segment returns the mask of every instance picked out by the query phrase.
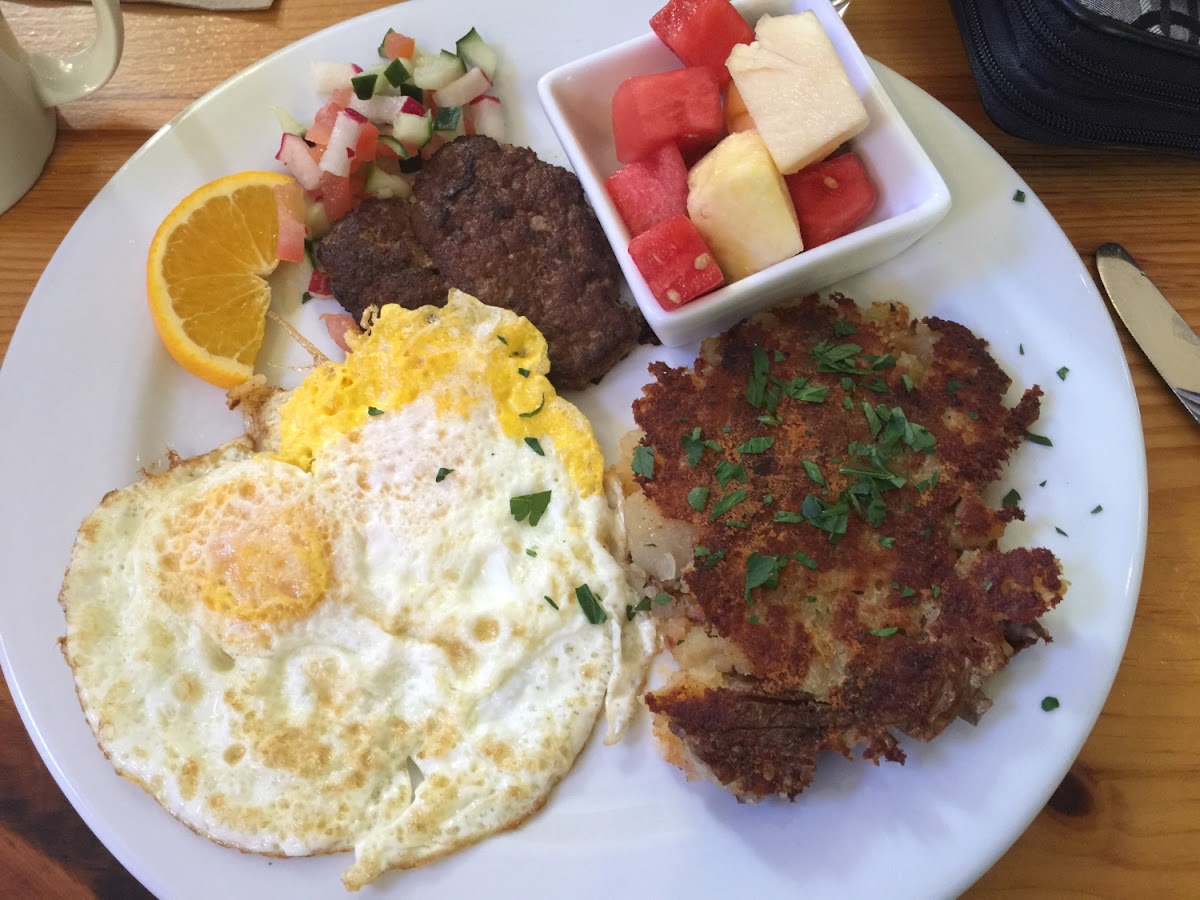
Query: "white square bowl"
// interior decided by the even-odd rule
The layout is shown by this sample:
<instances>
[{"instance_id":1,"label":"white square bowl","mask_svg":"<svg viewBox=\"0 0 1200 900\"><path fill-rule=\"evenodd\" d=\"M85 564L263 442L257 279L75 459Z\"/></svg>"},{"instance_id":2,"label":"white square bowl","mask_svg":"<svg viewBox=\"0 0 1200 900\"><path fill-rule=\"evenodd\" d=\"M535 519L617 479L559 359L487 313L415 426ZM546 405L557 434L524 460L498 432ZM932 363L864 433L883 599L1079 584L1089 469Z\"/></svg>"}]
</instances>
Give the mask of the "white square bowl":
<instances>
[{"instance_id":1,"label":"white square bowl","mask_svg":"<svg viewBox=\"0 0 1200 900\"><path fill-rule=\"evenodd\" d=\"M680 68L680 62L653 32L562 66L544 75L538 82L539 98L613 248L636 301L651 328L666 346L680 346L710 336L773 304L817 290L877 265L903 251L936 225L950 209L950 194L945 182L880 85L867 60L827 0L764 0L735 4L752 25L763 14L775 15L812 10L821 21L868 113L870 125L851 141L876 185L879 200L867 220L853 232L700 297L671 312L660 306L628 253L630 234L603 184L621 166L615 154L611 122L611 100L619 84L632 75L655 73Z\"/></svg>"}]
</instances>

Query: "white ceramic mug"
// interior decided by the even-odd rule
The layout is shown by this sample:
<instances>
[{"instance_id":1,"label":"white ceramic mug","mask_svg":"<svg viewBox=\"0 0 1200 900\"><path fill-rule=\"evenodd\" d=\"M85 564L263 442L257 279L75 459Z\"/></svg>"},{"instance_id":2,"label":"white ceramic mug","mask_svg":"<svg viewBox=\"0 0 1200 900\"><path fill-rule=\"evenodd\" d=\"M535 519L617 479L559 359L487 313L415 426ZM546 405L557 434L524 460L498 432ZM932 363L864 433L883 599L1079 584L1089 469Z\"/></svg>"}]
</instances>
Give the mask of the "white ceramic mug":
<instances>
[{"instance_id":1,"label":"white ceramic mug","mask_svg":"<svg viewBox=\"0 0 1200 900\"><path fill-rule=\"evenodd\" d=\"M4 212L26 193L40 175L53 146L56 132L55 106L87 95L105 84L116 69L123 47L123 24L118 0L91 0L96 13L97 31L95 40L82 51L65 59L26 53L18 44L12 31L0 15L0 213Z\"/></svg>"}]
</instances>

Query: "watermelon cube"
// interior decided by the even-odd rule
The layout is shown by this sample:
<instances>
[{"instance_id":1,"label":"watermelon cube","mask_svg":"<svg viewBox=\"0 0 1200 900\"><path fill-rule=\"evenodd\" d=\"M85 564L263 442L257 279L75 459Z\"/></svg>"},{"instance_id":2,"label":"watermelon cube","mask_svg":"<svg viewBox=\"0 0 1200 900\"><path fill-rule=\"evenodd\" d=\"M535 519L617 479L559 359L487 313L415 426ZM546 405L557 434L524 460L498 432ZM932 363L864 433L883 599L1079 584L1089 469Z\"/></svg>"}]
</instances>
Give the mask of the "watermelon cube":
<instances>
[{"instance_id":1,"label":"watermelon cube","mask_svg":"<svg viewBox=\"0 0 1200 900\"><path fill-rule=\"evenodd\" d=\"M784 177L797 215L804 248L810 249L849 233L863 221L874 207L877 200L877 191L859 156L852 151L846 151Z\"/></svg>"},{"instance_id":2,"label":"watermelon cube","mask_svg":"<svg viewBox=\"0 0 1200 900\"><path fill-rule=\"evenodd\" d=\"M617 158L625 164L643 158L667 143L674 143L686 157L702 153L716 143L722 135L724 126L719 83L711 70L704 67L691 67L662 73L632 76L618 86L612 101L613 131Z\"/></svg>"},{"instance_id":3,"label":"watermelon cube","mask_svg":"<svg viewBox=\"0 0 1200 900\"><path fill-rule=\"evenodd\" d=\"M678 215L661 222L632 240L628 248L629 254L645 279L651 292L663 308L670 311L723 284L724 278L716 261L699 231L686 215Z\"/></svg>"},{"instance_id":4,"label":"watermelon cube","mask_svg":"<svg viewBox=\"0 0 1200 900\"><path fill-rule=\"evenodd\" d=\"M605 181L605 187L627 227L631 237L637 236L663 220L687 213L688 171L678 147L673 144L665 144L659 149L643 159L624 166Z\"/></svg>"},{"instance_id":5,"label":"watermelon cube","mask_svg":"<svg viewBox=\"0 0 1200 900\"><path fill-rule=\"evenodd\" d=\"M703 66L711 69L722 86L728 83L730 76L725 64L730 51L735 44L742 43L748 44L755 40L754 30L728 0L671 0L650 19L651 28L671 51L687 66Z\"/></svg>"}]
</instances>

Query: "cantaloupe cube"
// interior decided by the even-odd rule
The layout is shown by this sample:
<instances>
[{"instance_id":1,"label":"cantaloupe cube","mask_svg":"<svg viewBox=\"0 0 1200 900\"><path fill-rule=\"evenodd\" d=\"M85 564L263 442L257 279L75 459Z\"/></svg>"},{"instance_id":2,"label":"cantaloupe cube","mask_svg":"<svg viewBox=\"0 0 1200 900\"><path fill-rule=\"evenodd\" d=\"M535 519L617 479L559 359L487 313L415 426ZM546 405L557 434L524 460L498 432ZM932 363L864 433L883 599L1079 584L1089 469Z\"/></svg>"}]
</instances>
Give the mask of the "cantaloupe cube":
<instances>
[{"instance_id":1,"label":"cantaloupe cube","mask_svg":"<svg viewBox=\"0 0 1200 900\"><path fill-rule=\"evenodd\" d=\"M706 240L727 280L731 282L748 276L800 252L803 246L795 212L783 178L778 171L763 140L755 130L729 134L691 169L688 179L688 215Z\"/></svg>"},{"instance_id":2,"label":"cantaloupe cube","mask_svg":"<svg viewBox=\"0 0 1200 900\"><path fill-rule=\"evenodd\" d=\"M739 93L782 174L790 174L825 157L868 125L867 113L834 48L815 14L811 12L775 17L763 16L756 25L756 42L734 46L726 63Z\"/></svg>"}]
</instances>

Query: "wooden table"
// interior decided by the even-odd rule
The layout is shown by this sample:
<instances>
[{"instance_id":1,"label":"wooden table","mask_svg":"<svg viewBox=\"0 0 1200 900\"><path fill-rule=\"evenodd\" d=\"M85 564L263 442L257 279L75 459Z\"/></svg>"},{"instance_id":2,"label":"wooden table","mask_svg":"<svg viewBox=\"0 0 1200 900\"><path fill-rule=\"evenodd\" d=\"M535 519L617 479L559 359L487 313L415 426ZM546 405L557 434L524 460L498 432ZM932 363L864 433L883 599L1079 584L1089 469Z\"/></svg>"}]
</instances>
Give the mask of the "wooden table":
<instances>
[{"instance_id":1,"label":"wooden table","mask_svg":"<svg viewBox=\"0 0 1200 900\"><path fill-rule=\"evenodd\" d=\"M1200 598L1200 529L1192 519L1200 510L1200 428L1190 419L1121 329L1140 404L1148 455L1150 495L1149 539L1140 604L1124 662L1102 716L1060 791L1014 846L970 892L971 897L1200 897ZM0 355L6 350L25 303L58 243L104 183L152 133L196 98L269 52L350 16L388 5L386 0L280 0L263 12L209 13L138 4L125 6L126 52L113 81L92 97L61 108L59 141L42 178L26 197L0 219ZM866 52L911 79L963 118L999 151L1045 202L1089 265L1096 246L1111 239L1125 244L1194 328L1200 329L1200 162L1151 154L1074 150L1031 145L999 132L982 111L949 8L929 0L856 0L846 19ZM92 835L64 798L39 759L5 689L0 705L0 891L14 897L136 897L146 893ZM89 8L69 3L0 0L0 8L26 47L61 52L81 45L89 28Z\"/></svg>"}]
</instances>

